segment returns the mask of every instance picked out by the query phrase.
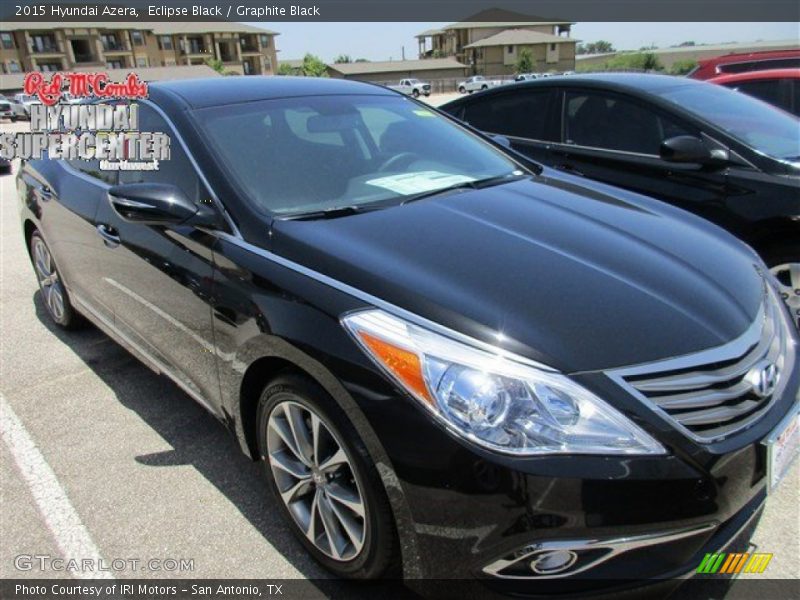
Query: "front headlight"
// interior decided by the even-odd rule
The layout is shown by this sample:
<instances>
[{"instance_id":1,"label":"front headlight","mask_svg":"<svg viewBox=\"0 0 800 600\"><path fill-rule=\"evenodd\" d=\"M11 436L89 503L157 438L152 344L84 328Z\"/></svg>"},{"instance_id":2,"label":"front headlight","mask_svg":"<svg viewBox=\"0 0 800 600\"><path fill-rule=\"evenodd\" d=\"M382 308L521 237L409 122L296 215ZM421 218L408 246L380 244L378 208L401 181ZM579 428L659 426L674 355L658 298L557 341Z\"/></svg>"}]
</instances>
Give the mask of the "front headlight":
<instances>
[{"instance_id":1,"label":"front headlight","mask_svg":"<svg viewBox=\"0 0 800 600\"><path fill-rule=\"evenodd\" d=\"M397 383L436 417L457 433L480 446L499 452L516 455L570 454L663 454L666 450L639 427L589 391L562 374L516 360L499 350L479 349L416 325L377 309L348 314L341 321L367 354Z\"/></svg>"}]
</instances>

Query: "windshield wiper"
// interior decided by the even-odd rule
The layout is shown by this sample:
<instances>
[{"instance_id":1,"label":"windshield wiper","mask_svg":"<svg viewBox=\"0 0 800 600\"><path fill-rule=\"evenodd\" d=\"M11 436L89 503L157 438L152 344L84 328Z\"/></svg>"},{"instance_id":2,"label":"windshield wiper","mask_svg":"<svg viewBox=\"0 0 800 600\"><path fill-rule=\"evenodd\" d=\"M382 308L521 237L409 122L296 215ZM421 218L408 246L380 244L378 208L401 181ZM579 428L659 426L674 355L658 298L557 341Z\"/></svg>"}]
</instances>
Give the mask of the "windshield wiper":
<instances>
[{"instance_id":1,"label":"windshield wiper","mask_svg":"<svg viewBox=\"0 0 800 600\"><path fill-rule=\"evenodd\" d=\"M364 204L366 205L347 205L312 211L310 211L290 214L280 217L285 220L304 220L329 219L352 215L360 213L378 210L386 206Z\"/></svg>"},{"instance_id":2,"label":"windshield wiper","mask_svg":"<svg viewBox=\"0 0 800 600\"><path fill-rule=\"evenodd\" d=\"M408 196L400 205L404 205L418 200L461 189L481 189L514 181L524 178L525 174L515 172L502 175L476 180L457 183L453 185Z\"/></svg>"}]
</instances>

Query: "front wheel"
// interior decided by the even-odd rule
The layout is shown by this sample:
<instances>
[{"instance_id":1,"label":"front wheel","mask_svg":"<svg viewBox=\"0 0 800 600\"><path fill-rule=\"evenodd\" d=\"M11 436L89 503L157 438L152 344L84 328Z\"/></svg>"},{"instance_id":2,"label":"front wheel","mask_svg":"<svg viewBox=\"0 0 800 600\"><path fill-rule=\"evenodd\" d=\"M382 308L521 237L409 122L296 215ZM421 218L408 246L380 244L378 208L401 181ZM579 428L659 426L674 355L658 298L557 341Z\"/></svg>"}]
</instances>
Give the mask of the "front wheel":
<instances>
[{"instance_id":1,"label":"front wheel","mask_svg":"<svg viewBox=\"0 0 800 600\"><path fill-rule=\"evenodd\" d=\"M484 85L481 87L481 91L487 90L488 88L488 86L487 85Z\"/></svg>"},{"instance_id":2,"label":"front wheel","mask_svg":"<svg viewBox=\"0 0 800 600\"><path fill-rule=\"evenodd\" d=\"M397 552L397 537L390 507L377 470L357 432L343 412L323 390L310 380L296 375L285 375L274 380L263 392L258 405L258 442L260 454L273 495L296 536L317 561L338 576L359 579L372 579L384 576L394 563Z\"/></svg>"},{"instance_id":3,"label":"front wheel","mask_svg":"<svg viewBox=\"0 0 800 600\"><path fill-rule=\"evenodd\" d=\"M463 94L466 93L466 88L464 86L460 86L458 89L459 93Z\"/></svg>"},{"instance_id":4,"label":"front wheel","mask_svg":"<svg viewBox=\"0 0 800 600\"><path fill-rule=\"evenodd\" d=\"M418 90L414 89L412 92L412 96L415 98L418 98L420 94Z\"/></svg>"},{"instance_id":5,"label":"front wheel","mask_svg":"<svg viewBox=\"0 0 800 600\"><path fill-rule=\"evenodd\" d=\"M68 293L64 285L49 248L37 229L31 234L30 247L30 255L47 312L52 321L61 327L67 329L74 329L83 324L81 317L75 310L70 301Z\"/></svg>"},{"instance_id":6,"label":"front wheel","mask_svg":"<svg viewBox=\"0 0 800 600\"><path fill-rule=\"evenodd\" d=\"M778 245L763 252L764 259L772 274L778 281L780 294L788 308L795 325L800 329L800 244L787 243Z\"/></svg>"}]
</instances>

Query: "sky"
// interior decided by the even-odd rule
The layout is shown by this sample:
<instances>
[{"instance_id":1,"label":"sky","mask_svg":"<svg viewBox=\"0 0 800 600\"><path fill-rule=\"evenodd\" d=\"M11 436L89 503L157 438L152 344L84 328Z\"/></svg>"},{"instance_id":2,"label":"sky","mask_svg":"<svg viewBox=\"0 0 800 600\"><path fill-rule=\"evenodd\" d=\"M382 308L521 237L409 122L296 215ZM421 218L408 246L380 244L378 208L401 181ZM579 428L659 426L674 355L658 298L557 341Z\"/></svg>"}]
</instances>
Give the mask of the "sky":
<instances>
[{"instance_id":1,"label":"sky","mask_svg":"<svg viewBox=\"0 0 800 600\"><path fill-rule=\"evenodd\" d=\"M414 35L428 29L440 27L447 23L292 23L249 23L278 31L281 35L277 38L278 60L298 59L309 51L330 63L338 54L347 54L354 58L365 58L371 60L401 60L404 46L406 59L417 59L418 46ZM762 40L796 39L800 37L800 23L610 23L587 22L573 25L571 37L587 42L603 39L609 41L618 49L636 49L653 44L660 47L678 44L685 41L700 43L747 42Z\"/></svg>"}]
</instances>

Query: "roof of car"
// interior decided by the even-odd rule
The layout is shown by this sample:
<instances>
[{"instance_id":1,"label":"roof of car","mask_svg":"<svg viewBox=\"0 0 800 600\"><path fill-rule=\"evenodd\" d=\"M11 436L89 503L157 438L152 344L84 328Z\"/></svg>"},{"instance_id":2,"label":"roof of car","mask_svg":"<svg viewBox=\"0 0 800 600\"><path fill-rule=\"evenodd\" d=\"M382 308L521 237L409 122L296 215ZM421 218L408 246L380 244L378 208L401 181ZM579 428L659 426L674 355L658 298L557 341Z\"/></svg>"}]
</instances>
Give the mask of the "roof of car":
<instances>
[{"instance_id":1,"label":"roof of car","mask_svg":"<svg viewBox=\"0 0 800 600\"><path fill-rule=\"evenodd\" d=\"M725 74L720 75L707 80L708 82L722 84L761 80L784 79L800 79L800 68L788 68L786 69L774 69Z\"/></svg>"},{"instance_id":2,"label":"roof of car","mask_svg":"<svg viewBox=\"0 0 800 600\"><path fill-rule=\"evenodd\" d=\"M321 95L393 95L397 93L379 86L360 82L331 78L293 77L287 76L239 76L151 83L151 91L167 92L180 97L185 103L194 108L198 108L279 98Z\"/></svg>"},{"instance_id":3,"label":"roof of car","mask_svg":"<svg viewBox=\"0 0 800 600\"><path fill-rule=\"evenodd\" d=\"M569 82L578 82L582 83L593 82L632 89L653 92L681 85L702 85L702 82L675 76L662 74L644 73L611 72L609 73L581 73L562 76L557 76L531 82L523 85L549 84L554 85L562 85Z\"/></svg>"}]
</instances>

